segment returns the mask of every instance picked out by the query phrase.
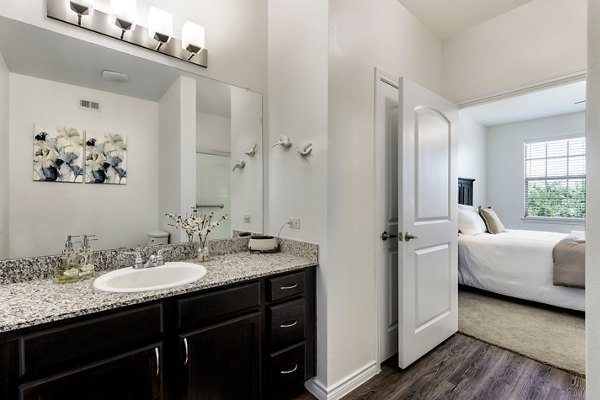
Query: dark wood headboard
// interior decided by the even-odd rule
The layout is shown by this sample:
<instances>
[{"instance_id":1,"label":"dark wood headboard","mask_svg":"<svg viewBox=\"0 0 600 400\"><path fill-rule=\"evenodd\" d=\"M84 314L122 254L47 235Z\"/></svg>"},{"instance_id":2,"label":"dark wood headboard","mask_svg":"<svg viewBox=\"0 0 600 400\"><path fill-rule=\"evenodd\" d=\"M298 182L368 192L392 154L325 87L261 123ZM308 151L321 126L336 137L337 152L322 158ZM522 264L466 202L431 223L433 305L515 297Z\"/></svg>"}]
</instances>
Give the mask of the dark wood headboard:
<instances>
[{"instance_id":1,"label":"dark wood headboard","mask_svg":"<svg viewBox=\"0 0 600 400\"><path fill-rule=\"evenodd\" d=\"M473 205L473 184L476 179L464 178L458 178L458 203L466 205Z\"/></svg>"}]
</instances>

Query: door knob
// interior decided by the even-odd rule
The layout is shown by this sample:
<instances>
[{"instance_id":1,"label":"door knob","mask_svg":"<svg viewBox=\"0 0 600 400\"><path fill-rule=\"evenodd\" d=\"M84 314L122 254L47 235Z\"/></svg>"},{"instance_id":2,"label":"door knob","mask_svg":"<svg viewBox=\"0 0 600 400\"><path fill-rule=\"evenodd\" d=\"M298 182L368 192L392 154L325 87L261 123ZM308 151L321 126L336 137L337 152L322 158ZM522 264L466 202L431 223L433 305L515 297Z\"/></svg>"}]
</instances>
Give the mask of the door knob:
<instances>
[{"instance_id":1,"label":"door knob","mask_svg":"<svg viewBox=\"0 0 600 400\"><path fill-rule=\"evenodd\" d=\"M418 237L409 233L410 232L406 232L404 236L404 240L407 242L411 240L412 239L418 239Z\"/></svg>"},{"instance_id":2,"label":"door knob","mask_svg":"<svg viewBox=\"0 0 600 400\"><path fill-rule=\"evenodd\" d=\"M381 238L384 242L385 241L389 238L399 238L399 236L397 235L392 234L388 234L387 231L385 231L381 234ZM400 239L401 241L401 238Z\"/></svg>"}]
</instances>

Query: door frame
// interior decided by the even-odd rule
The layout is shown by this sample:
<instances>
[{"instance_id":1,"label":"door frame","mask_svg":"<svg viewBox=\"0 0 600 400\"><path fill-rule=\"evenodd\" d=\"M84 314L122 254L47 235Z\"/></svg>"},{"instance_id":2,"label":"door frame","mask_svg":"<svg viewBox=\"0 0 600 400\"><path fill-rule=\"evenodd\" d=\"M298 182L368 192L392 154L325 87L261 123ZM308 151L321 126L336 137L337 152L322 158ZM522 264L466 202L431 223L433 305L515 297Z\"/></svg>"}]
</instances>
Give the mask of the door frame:
<instances>
[{"instance_id":1,"label":"door frame","mask_svg":"<svg viewBox=\"0 0 600 400\"><path fill-rule=\"evenodd\" d=\"M380 82L385 83L399 90L399 79L375 66L374 77L375 88L374 115L374 185L374 213L376 224L375 247L375 281L376 285L375 292L376 297L375 306L375 313L377 317L375 356L378 371L382 362L380 355L381 340L384 306L382 297L384 285L383 278L384 276L383 271L384 257L382 256L383 242L379 236L384 229L380 225L384 218L384 206L383 208L385 182L384 175L380 172L385 171L386 166L384 161L385 150L384 146L385 142L385 126L381 127L382 121L378 119L377 111L381 104L381 90L379 87Z\"/></svg>"},{"instance_id":2,"label":"door frame","mask_svg":"<svg viewBox=\"0 0 600 400\"><path fill-rule=\"evenodd\" d=\"M378 121L377 110L380 105L380 94L379 83L384 82L398 89L399 78L386 72L378 67L374 67L374 91L375 95L374 104L374 182L374 214L376 222L376 234L374 239L375 259L375 293L376 297L375 306L375 312L377 316L375 355L378 371L382 361L380 356L381 334L384 306L382 295L384 286L382 269L383 259L381 250L382 242L379 236L382 231L379 225L383 218L383 207L379 206L383 203L384 194L383 190L385 183L380 172L385 169L385 163L380 162L385 151L380 144L382 139L381 134L386 131L379 129L382 121ZM503 88L490 92L480 94L457 102L459 110L472 106L518 96L530 92L586 79L587 68L579 68L558 74L538 78L524 83ZM589 355L586 351L586 360ZM458 132L458 139L461 133Z\"/></svg>"}]
</instances>

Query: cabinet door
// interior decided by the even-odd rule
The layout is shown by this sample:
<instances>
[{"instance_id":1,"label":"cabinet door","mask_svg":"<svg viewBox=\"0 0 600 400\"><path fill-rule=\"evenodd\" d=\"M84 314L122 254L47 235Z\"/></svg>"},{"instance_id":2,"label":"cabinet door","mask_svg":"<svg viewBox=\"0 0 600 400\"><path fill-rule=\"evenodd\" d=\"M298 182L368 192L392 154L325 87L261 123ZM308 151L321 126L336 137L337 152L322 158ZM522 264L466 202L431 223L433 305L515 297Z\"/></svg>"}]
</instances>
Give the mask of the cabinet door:
<instances>
[{"instance_id":1,"label":"cabinet door","mask_svg":"<svg viewBox=\"0 0 600 400\"><path fill-rule=\"evenodd\" d=\"M162 381L161 377L162 365L162 345L158 345L128 353L97 363L79 368L60 374L23 385L19 387L20 398L24 400L105 400L157 400L162 398Z\"/></svg>"},{"instance_id":2,"label":"cabinet door","mask_svg":"<svg viewBox=\"0 0 600 400\"><path fill-rule=\"evenodd\" d=\"M224 322L179 337L182 355L181 363L184 369L183 378L183 398L191 400L243 399L245 400L258 399L260 395L260 330L261 320L259 312Z\"/></svg>"}]
</instances>

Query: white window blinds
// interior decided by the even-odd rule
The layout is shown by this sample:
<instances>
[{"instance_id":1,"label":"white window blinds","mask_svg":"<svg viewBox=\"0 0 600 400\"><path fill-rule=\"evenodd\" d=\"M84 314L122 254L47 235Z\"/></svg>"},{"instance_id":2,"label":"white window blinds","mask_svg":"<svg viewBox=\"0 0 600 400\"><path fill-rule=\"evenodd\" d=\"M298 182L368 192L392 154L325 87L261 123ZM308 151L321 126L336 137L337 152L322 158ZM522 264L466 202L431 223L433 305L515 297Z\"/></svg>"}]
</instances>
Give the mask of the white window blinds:
<instances>
[{"instance_id":1,"label":"white window blinds","mask_svg":"<svg viewBox=\"0 0 600 400\"><path fill-rule=\"evenodd\" d=\"M525 217L585 218L586 210L585 196L586 184L586 143L584 135L565 138L537 141L525 141Z\"/></svg>"}]
</instances>

